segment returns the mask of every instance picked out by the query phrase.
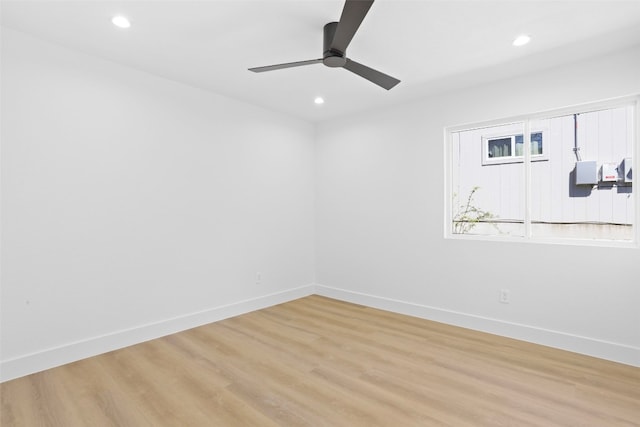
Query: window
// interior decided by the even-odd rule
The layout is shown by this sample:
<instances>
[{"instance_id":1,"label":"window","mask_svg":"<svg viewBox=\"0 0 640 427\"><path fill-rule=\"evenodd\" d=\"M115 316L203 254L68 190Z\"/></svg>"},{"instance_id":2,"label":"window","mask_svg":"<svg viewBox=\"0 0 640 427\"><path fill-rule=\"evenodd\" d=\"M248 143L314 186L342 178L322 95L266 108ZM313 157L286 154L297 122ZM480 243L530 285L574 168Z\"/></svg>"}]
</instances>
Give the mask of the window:
<instances>
[{"instance_id":1,"label":"window","mask_svg":"<svg viewBox=\"0 0 640 427\"><path fill-rule=\"evenodd\" d=\"M640 233L635 226L640 209L633 192L632 171L639 144L636 130L639 124L638 97L629 97L612 101L509 119L446 129L447 181L446 236L452 238L469 238L510 239L559 243L637 246Z\"/></svg>"},{"instance_id":2,"label":"window","mask_svg":"<svg viewBox=\"0 0 640 427\"><path fill-rule=\"evenodd\" d=\"M524 161L524 155L523 151L524 143L524 137L522 133L518 135L498 136L488 137L490 136L483 136L483 165L489 165ZM543 131L530 133L531 161L547 160L548 157L543 149Z\"/></svg>"},{"instance_id":3,"label":"window","mask_svg":"<svg viewBox=\"0 0 640 427\"><path fill-rule=\"evenodd\" d=\"M488 158L493 158L512 157L514 151L512 148L514 144L514 137L495 139L488 139Z\"/></svg>"}]
</instances>

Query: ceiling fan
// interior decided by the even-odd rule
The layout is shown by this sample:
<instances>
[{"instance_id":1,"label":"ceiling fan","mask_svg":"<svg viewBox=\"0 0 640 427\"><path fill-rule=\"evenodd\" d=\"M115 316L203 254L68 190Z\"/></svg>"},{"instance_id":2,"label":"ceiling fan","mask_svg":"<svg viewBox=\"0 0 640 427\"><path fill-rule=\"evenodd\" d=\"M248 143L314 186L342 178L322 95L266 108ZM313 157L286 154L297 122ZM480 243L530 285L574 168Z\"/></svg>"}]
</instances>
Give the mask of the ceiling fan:
<instances>
[{"instance_id":1,"label":"ceiling fan","mask_svg":"<svg viewBox=\"0 0 640 427\"><path fill-rule=\"evenodd\" d=\"M315 64L322 63L331 68L344 68L353 73L362 77L387 90L391 89L398 84L400 80L347 58L346 50L369 10L375 0L346 0L339 22L330 22L324 26L323 53L323 58L252 68L248 69L256 73Z\"/></svg>"}]
</instances>

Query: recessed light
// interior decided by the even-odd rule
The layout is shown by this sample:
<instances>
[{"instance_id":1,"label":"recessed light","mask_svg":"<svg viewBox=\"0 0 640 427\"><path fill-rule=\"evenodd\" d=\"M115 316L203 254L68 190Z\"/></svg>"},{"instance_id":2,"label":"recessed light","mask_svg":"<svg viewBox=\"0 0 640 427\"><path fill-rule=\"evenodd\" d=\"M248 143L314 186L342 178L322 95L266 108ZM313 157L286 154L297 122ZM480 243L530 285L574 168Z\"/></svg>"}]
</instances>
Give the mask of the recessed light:
<instances>
[{"instance_id":1,"label":"recessed light","mask_svg":"<svg viewBox=\"0 0 640 427\"><path fill-rule=\"evenodd\" d=\"M314 103L318 105L322 104L324 103L324 99L321 97L317 97L314 99Z\"/></svg>"},{"instance_id":2,"label":"recessed light","mask_svg":"<svg viewBox=\"0 0 640 427\"><path fill-rule=\"evenodd\" d=\"M521 46L525 45L530 42L531 38L530 36L526 35L519 35L513 42L513 46Z\"/></svg>"},{"instance_id":3,"label":"recessed light","mask_svg":"<svg viewBox=\"0 0 640 427\"><path fill-rule=\"evenodd\" d=\"M131 26L130 22L126 17L119 15L118 16L114 16L112 19L112 23L116 26L120 28L128 28Z\"/></svg>"}]
</instances>

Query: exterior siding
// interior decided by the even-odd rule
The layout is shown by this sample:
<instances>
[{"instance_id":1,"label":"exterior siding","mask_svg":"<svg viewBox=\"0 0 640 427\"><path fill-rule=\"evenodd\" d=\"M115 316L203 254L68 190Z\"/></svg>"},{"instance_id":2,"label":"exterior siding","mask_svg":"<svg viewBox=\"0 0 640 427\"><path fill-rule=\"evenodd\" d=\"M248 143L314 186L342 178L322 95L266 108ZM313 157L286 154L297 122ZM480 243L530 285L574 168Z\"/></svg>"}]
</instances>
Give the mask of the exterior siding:
<instances>
[{"instance_id":1,"label":"exterior siding","mask_svg":"<svg viewBox=\"0 0 640 427\"><path fill-rule=\"evenodd\" d=\"M628 184L602 182L593 186L575 186L574 119L573 114L559 117L531 122L532 132L543 131L543 147L549 158L531 162L531 223L573 224L590 223L632 225L634 216L632 187ZM498 222L523 221L525 207L523 190L524 166L522 162L513 163L483 164L483 138L510 135L523 134L523 123L464 131L455 133L453 138L454 166L453 188L458 200L454 202L454 209L466 200L473 188L479 187L474 196L474 206L492 213ZM578 114L578 140L579 152L582 160L596 160L599 168L605 161L620 164L625 157L631 157L633 107L623 107L612 109Z\"/></svg>"}]
</instances>

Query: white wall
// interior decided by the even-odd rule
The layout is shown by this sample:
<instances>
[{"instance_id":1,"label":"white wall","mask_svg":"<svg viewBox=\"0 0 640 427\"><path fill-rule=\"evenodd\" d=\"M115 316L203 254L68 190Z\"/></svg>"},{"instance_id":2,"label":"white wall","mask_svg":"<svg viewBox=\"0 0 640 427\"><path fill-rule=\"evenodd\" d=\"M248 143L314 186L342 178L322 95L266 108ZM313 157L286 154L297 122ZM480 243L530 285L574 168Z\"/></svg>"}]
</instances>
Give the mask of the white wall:
<instances>
[{"instance_id":1,"label":"white wall","mask_svg":"<svg viewBox=\"0 0 640 427\"><path fill-rule=\"evenodd\" d=\"M2 29L2 240L1 343L2 379L6 379L224 317L311 293L314 276L313 232L314 228L313 161L314 127L310 124L52 45L11 30ZM255 273L263 273L259 284Z\"/></svg>"},{"instance_id":2,"label":"white wall","mask_svg":"<svg viewBox=\"0 0 640 427\"><path fill-rule=\"evenodd\" d=\"M640 92L640 46L634 49L511 80L432 97L409 104L326 122L318 127L316 153L317 181L317 292L353 301L581 352L640 366L640 250L636 249L456 240L443 239L444 194L443 127L495 119L556 108ZM501 288L511 289L511 304L499 304L498 293ZM504 270L496 273L492 259L501 258Z\"/></svg>"}]
</instances>

